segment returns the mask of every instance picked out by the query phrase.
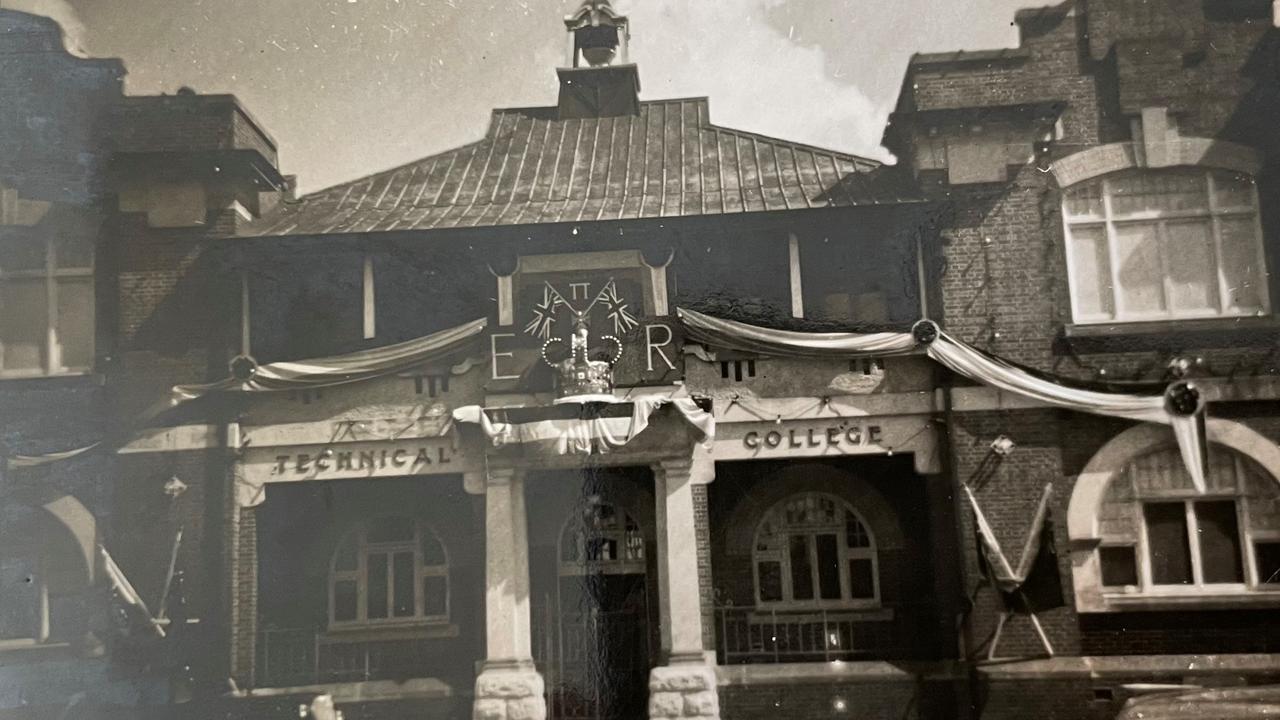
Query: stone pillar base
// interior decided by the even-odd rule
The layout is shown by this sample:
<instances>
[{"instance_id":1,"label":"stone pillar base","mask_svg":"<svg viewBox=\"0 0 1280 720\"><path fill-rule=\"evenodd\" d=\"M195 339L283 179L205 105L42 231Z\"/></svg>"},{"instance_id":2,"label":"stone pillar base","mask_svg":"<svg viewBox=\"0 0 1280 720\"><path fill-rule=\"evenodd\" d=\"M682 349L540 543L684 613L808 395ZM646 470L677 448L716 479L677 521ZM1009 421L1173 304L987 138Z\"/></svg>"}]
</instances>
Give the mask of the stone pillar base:
<instances>
[{"instance_id":1,"label":"stone pillar base","mask_svg":"<svg viewBox=\"0 0 1280 720\"><path fill-rule=\"evenodd\" d=\"M648 715L651 720L681 720L686 719L719 720L720 714L715 673L713 668L704 664L662 666L653 668L650 675L649 686L650 694Z\"/></svg>"},{"instance_id":2,"label":"stone pillar base","mask_svg":"<svg viewBox=\"0 0 1280 720\"><path fill-rule=\"evenodd\" d=\"M472 720L546 720L547 714L543 677L535 670L520 668L485 668L477 678Z\"/></svg>"}]
</instances>

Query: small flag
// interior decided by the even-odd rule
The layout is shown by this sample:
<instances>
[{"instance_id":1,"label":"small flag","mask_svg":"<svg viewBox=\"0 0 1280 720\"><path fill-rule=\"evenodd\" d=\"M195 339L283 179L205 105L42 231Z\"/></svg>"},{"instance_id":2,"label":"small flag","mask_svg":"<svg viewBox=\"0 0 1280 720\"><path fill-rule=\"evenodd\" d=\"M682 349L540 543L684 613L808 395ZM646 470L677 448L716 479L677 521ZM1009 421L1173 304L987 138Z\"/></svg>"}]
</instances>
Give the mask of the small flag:
<instances>
[{"instance_id":1,"label":"small flag","mask_svg":"<svg viewBox=\"0 0 1280 720\"><path fill-rule=\"evenodd\" d=\"M561 301L560 295L547 283L544 287L544 300L533 308L534 317L525 328L525 332L545 341L550 338L555 320L555 313Z\"/></svg>"},{"instance_id":2,"label":"small flag","mask_svg":"<svg viewBox=\"0 0 1280 720\"><path fill-rule=\"evenodd\" d=\"M612 321L615 335L624 335L640 324L629 311L629 303L618 295L615 282L611 279L602 290L600 297L605 303L607 315Z\"/></svg>"}]
</instances>

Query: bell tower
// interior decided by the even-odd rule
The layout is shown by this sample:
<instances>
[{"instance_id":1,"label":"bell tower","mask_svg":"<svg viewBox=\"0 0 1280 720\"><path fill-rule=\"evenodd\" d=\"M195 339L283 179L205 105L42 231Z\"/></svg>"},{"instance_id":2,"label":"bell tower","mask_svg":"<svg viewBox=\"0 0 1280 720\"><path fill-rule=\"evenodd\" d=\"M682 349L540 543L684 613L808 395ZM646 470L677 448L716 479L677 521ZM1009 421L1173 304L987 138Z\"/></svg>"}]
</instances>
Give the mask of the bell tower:
<instances>
[{"instance_id":1,"label":"bell tower","mask_svg":"<svg viewBox=\"0 0 1280 720\"><path fill-rule=\"evenodd\" d=\"M639 80L637 67L629 62L629 18L615 12L609 0L585 0L578 10L565 18L567 41L566 65L557 71L560 80L559 111L561 119L622 116L639 114Z\"/></svg>"}]
</instances>

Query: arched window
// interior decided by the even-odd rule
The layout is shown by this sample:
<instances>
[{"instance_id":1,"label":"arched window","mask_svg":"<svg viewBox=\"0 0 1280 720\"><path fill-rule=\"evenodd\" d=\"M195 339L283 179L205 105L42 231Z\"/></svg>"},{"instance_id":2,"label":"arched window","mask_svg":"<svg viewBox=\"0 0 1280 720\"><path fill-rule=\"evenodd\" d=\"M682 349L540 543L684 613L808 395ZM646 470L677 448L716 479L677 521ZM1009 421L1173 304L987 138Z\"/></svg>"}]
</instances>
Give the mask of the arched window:
<instances>
[{"instance_id":1,"label":"arched window","mask_svg":"<svg viewBox=\"0 0 1280 720\"><path fill-rule=\"evenodd\" d=\"M1097 521L1101 543L1097 550L1101 584L1107 596L1141 595L1145 596L1214 595L1280 591L1280 487L1244 456L1216 444L1211 449L1207 491L1201 494L1194 487L1176 448L1166 448L1138 457L1112 479L1105 490Z\"/></svg>"},{"instance_id":2,"label":"arched window","mask_svg":"<svg viewBox=\"0 0 1280 720\"><path fill-rule=\"evenodd\" d=\"M1063 204L1073 316L1077 323L1253 316L1270 312L1256 185L1250 176L1230 171L1187 167L1171 169L1121 171L1074 186L1065 192Z\"/></svg>"},{"instance_id":3,"label":"arched window","mask_svg":"<svg viewBox=\"0 0 1280 720\"><path fill-rule=\"evenodd\" d=\"M645 545L643 533L639 524L626 510L592 497L566 523L562 531L560 543L560 575L572 575L590 573L623 574L641 574L645 572Z\"/></svg>"},{"instance_id":4,"label":"arched window","mask_svg":"<svg viewBox=\"0 0 1280 720\"><path fill-rule=\"evenodd\" d=\"M447 621L450 611L448 558L444 546L428 526L405 516L383 517L356 527L344 537L332 559L329 588L331 626L438 621Z\"/></svg>"},{"instance_id":5,"label":"arched window","mask_svg":"<svg viewBox=\"0 0 1280 720\"><path fill-rule=\"evenodd\" d=\"M866 524L854 509L834 496L817 493L805 493L792 496L776 505L766 513L756 532L753 554L757 603L763 607L869 607L879 604L878 566L875 540Z\"/></svg>"}]
</instances>

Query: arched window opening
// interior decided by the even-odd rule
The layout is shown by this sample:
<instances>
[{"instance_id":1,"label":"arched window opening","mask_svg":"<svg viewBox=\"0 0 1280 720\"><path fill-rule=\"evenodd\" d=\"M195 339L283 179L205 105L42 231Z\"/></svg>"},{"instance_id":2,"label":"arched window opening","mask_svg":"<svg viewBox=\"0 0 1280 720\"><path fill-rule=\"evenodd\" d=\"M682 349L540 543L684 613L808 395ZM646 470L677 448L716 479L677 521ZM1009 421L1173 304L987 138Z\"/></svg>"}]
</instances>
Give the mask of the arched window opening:
<instances>
[{"instance_id":1,"label":"arched window opening","mask_svg":"<svg viewBox=\"0 0 1280 720\"><path fill-rule=\"evenodd\" d=\"M1248 175L1217 169L1185 167L1171 169L1122 171L1073 186L1064 193L1063 205L1073 316L1076 323L1145 321L1262 315L1270 311L1256 184Z\"/></svg>"},{"instance_id":2,"label":"arched window opening","mask_svg":"<svg viewBox=\"0 0 1280 720\"><path fill-rule=\"evenodd\" d=\"M597 497L591 497L565 524L560 537L559 566L561 575L573 575L593 573L614 574L641 574L645 572L645 539L639 523L623 508L603 501Z\"/></svg>"},{"instance_id":3,"label":"arched window opening","mask_svg":"<svg viewBox=\"0 0 1280 720\"><path fill-rule=\"evenodd\" d=\"M1261 592L1280 592L1280 487L1244 456L1216 445L1212 448L1206 493L1197 492L1176 448L1167 448L1138 457L1109 483L1099 511L1098 524L1101 543L1097 551L1101 583L1106 594L1183 595Z\"/></svg>"},{"instance_id":4,"label":"arched window opening","mask_svg":"<svg viewBox=\"0 0 1280 720\"><path fill-rule=\"evenodd\" d=\"M345 536L333 556L330 575L330 626L417 622L443 622L449 619L449 565L445 546L428 526L409 517L386 517L358 526Z\"/></svg>"},{"instance_id":5,"label":"arched window opening","mask_svg":"<svg viewBox=\"0 0 1280 720\"><path fill-rule=\"evenodd\" d=\"M766 513L756 532L753 554L757 605L764 607L873 607L879 604L880 593L875 539L859 514L850 506L834 496L817 493L803 493L782 501Z\"/></svg>"}]
</instances>

